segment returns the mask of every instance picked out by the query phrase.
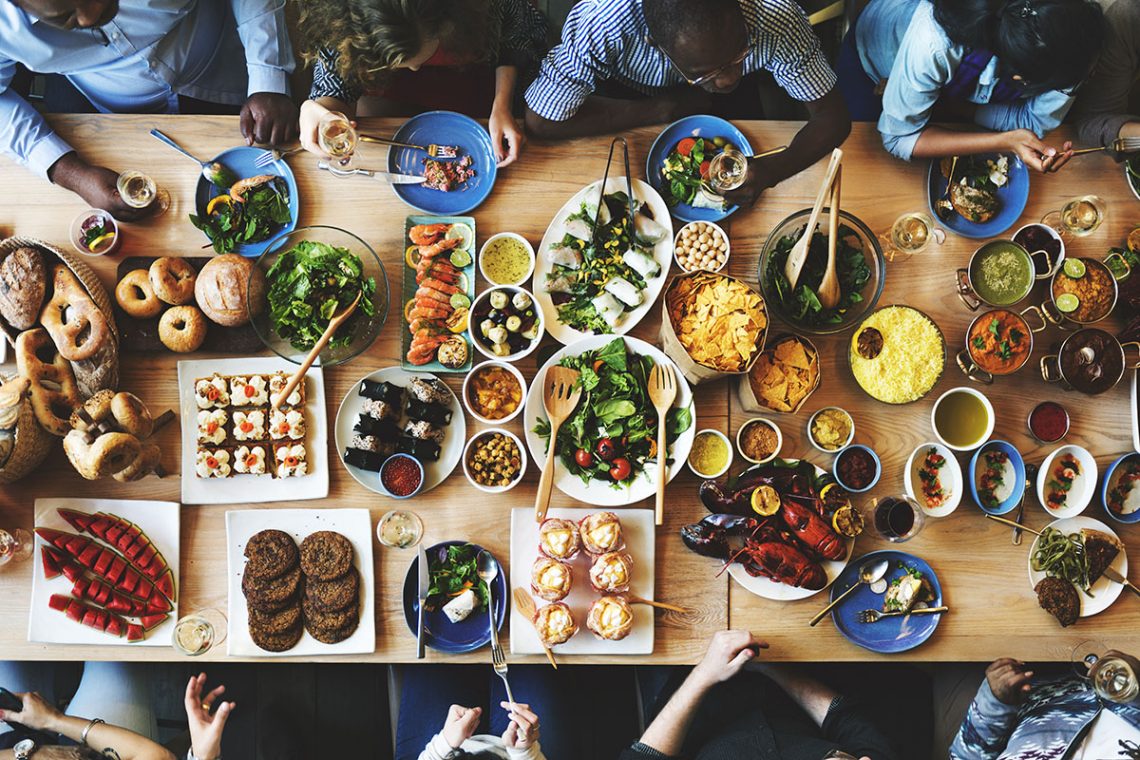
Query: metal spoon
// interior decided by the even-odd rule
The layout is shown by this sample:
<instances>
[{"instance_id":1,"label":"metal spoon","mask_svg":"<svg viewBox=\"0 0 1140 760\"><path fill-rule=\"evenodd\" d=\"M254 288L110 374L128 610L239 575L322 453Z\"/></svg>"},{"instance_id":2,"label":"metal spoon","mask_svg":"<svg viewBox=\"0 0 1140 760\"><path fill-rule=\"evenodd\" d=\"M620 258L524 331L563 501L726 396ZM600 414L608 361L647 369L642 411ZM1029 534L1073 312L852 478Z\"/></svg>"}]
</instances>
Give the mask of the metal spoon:
<instances>
[{"instance_id":1,"label":"metal spoon","mask_svg":"<svg viewBox=\"0 0 1140 760\"><path fill-rule=\"evenodd\" d=\"M485 550L481 550L477 556L477 575L486 584L488 599L488 611L493 645L497 640L497 635L494 617L494 605L492 595L492 583L497 578L499 571L499 565L493 556Z\"/></svg>"},{"instance_id":2,"label":"metal spoon","mask_svg":"<svg viewBox=\"0 0 1140 760\"><path fill-rule=\"evenodd\" d=\"M215 186L228 188L234 184L238 179L234 173L218 161L208 162L202 161L179 145L171 138L157 129L151 129L150 134L200 165L202 177Z\"/></svg>"},{"instance_id":3,"label":"metal spoon","mask_svg":"<svg viewBox=\"0 0 1140 760\"><path fill-rule=\"evenodd\" d=\"M861 585L874 583L882 578L887 571L889 564L885 558L876 561L864 563L859 572L859 582L851 586L821 611L809 622L809 626L814 626L845 598Z\"/></svg>"}]
</instances>

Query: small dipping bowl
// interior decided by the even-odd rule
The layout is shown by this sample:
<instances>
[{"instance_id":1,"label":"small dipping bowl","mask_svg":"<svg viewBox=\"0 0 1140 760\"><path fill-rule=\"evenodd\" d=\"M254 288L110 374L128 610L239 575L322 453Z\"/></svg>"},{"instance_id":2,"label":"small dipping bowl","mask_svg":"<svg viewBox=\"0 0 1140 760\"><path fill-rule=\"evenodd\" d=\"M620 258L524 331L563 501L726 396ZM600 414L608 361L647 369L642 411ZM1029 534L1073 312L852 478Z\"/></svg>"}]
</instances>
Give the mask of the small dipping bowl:
<instances>
[{"instance_id":1,"label":"small dipping bowl","mask_svg":"<svg viewBox=\"0 0 1140 760\"><path fill-rule=\"evenodd\" d=\"M719 430L707 428L699 431L695 434L692 448L687 463L690 470L695 475L704 479L713 479L718 478L726 473L730 467L734 458L733 447L727 436ZM719 439L723 444L727 452L726 463L717 472L707 473L699 471L693 462L692 455L696 448L697 441L703 436L707 436Z\"/></svg>"},{"instance_id":2,"label":"small dipping bowl","mask_svg":"<svg viewBox=\"0 0 1140 760\"><path fill-rule=\"evenodd\" d=\"M410 455L403 453L394 453L384 461L378 474L379 485L382 492L391 498L400 499L410 498L416 495L422 490L425 480L425 473L422 463ZM411 492L404 494L398 494L391 491L384 482L384 475L390 468L399 466L398 461L407 460L414 464L419 476L418 485Z\"/></svg>"},{"instance_id":3,"label":"small dipping bowl","mask_svg":"<svg viewBox=\"0 0 1140 760\"><path fill-rule=\"evenodd\" d=\"M863 493L868 491L876 485L881 477L882 467L880 459L872 449L864 445L858 444L852 444L840 450L833 463L832 470L833 474L840 486L850 493ZM845 457L857 456L859 452L864 452L870 456L874 467L873 477L864 487L857 488L843 478L840 474L840 466Z\"/></svg>"},{"instance_id":4,"label":"small dipping bowl","mask_svg":"<svg viewBox=\"0 0 1140 760\"><path fill-rule=\"evenodd\" d=\"M1100 489L1101 500L1107 514L1113 519L1121 523L1130 524L1140 522L1140 508L1128 513L1114 511L1109 505L1114 491L1121 486L1121 481L1127 477L1129 470L1140 471L1140 455L1134 452L1117 458L1108 468ZM1140 489L1140 482L1137 482L1130 491L1125 492L1127 498L1131 490Z\"/></svg>"},{"instance_id":5,"label":"small dipping bowl","mask_svg":"<svg viewBox=\"0 0 1140 760\"><path fill-rule=\"evenodd\" d=\"M1021 502L1026 486L1026 474L1024 461L1020 453L1011 443L1001 440L991 440L976 451L970 459L968 471L968 486L972 499L984 512L995 515L1003 515L1013 510ZM1008 456L1013 472L1014 485L1012 491L1004 500L994 507L983 506L980 497L978 483L979 469L985 466L982 460L985 453L992 450L1002 451Z\"/></svg>"},{"instance_id":6,"label":"small dipping bowl","mask_svg":"<svg viewBox=\"0 0 1140 760\"><path fill-rule=\"evenodd\" d=\"M464 407L469 414L479 422L490 425L502 425L517 417L522 412L526 402L527 394L527 384L521 372L512 365L500 360L488 360L477 365L470 371L465 376L462 388L462 399ZM473 390L472 379L490 368L500 368L508 372L518 383L521 391L522 397L514 411L509 414L499 418L490 418L482 415L476 411L471 396Z\"/></svg>"},{"instance_id":7,"label":"small dipping bowl","mask_svg":"<svg viewBox=\"0 0 1140 760\"><path fill-rule=\"evenodd\" d=\"M726 266L731 249L731 245L729 237L725 230L715 223L710 221L694 221L686 224L680 228L675 236L674 245L674 258L679 269L684 272L701 271L719 272ZM714 241L718 234L725 242L724 261L719 264L707 267L686 265L683 261L680 253L686 232L691 236L711 228L711 233L706 231ZM699 241L695 247L699 251Z\"/></svg>"},{"instance_id":8,"label":"small dipping bowl","mask_svg":"<svg viewBox=\"0 0 1140 760\"><path fill-rule=\"evenodd\" d=\"M1063 439L1069 431L1071 419L1067 411L1060 403L1052 401L1045 401L1036 405L1030 413L1027 419L1027 426L1032 437L1042 443L1055 443ZM1057 429L1061 431L1058 435L1054 433Z\"/></svg>"},{"instance_id":9,"label":"small dipping bowl","mask_svg":"<svg viewBox=\"0 0 1140 760\"><path fill-rule=\"evenodd\" d=\"M855 424L852 415L843 408L836 406L829 406L821 408L812 414L808 421L806 430L808 439L812 446L819 451L826 454L834 454L851 444L853 440L855 432ZM837 411L847 418L850 426L850 430L845 440L839 445L833 448L828 448L820 444L816 439L812 431L817 418L823 413L832 410Z\"/></svg>"},{"instance_id":10,"label":"small dipping bowl","mask_svg":"<svg viewBox=\"0 0 1140 760\"><path fill-rule=\"evenodd\" d=\"M503 428L490 428L478 432L468 441L464 449L462 461L463 471L469 483L478 490L493 494L502 493L510 490L521 482L526 471L528 463L525 446L515 434ZM495 434L502 435L513 443L519 452L520 465L518 474L506 486L491 486L478 483L475 479L469 463L469 458L476 443Z\"/></svg>"},{"instance_id":11,"label":"small dipping bowl","mask_svg":"<svg viewBox=\"0 0 1140 760\"><path fill-rule=\"evenodd\" d=\"M70 228L69 238L76 251L85 256L94 257L111 254L119 249L121 242L121 232L117 222L109 212L101 209L90 208L84 211L73 219ZM109 228L114 237L110 242L92 250L82 243L85 233L83 228L87 221L94 218L98 218Z\"/></svg>"},{"instance_id":12,"label":"small dipping bowl","mask_svg":"<svg viewBox=\"0 0 1140 760\"><path fill-rule=\"evenodd\" d=\"M536 255L532 244L524 237L516 233L508 232L501 232L492 236L485 241L479 252L478 259L479 270L484 279L489 283L495 286L520 286L532 276L536 260ZM520 244L526 252L529 263L523 275L508 282L502 282L489 276L486 268L485 261L489 252L493 255L498 247L502 246L504 240L511 240Z\"/></svg>"},{"instance_id":13,"label":"small dipping bowl","mask_svg":"<svg viewBox=\"0 0 1140 760\"><path fill-rule=\"evenodd\" d=\"M736 440L737 448L742 458L754 464L763 464L773 460L777 457L782 447L783 440L782 433L778 425L771 421L765 418L756 417L748 420L738 429ZM773 430L776 436L776 445L774 451L762 459L756 459L751 457L746 453L742 444L744 431L750 426L756 424L765 425Z\"/></svg>"}]
</instances>

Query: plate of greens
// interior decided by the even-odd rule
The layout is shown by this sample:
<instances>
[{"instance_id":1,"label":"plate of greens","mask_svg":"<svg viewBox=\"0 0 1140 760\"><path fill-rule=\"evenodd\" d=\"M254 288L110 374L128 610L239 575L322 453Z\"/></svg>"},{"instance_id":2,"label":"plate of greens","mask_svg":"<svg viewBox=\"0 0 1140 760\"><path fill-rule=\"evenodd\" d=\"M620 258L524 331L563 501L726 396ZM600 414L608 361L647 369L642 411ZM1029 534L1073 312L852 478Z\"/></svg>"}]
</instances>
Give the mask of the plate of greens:
<instances>
[{"instance_id":1,"label":"plate of greens","mask_svg":"<svg viewBox=\"0 0 1140 760\"><path fill-rule=\"evenodd\" d=\"M805 209L788 217L775 228L765 241L760 260L759 277L762 293L766 301L784 321L803 332L814 334L838 333L858 323L877 303L885 282L885 270L882 249L874 234L856 217L841 210L836 257L836 267L841 293L838 305L831 309L824 309L817 294L827 264L827 210L822 214L808 251L807 258L795 288L791 288L784 274L785 263L792 248L804 233L810 210Z\"/></svg>"},{"instance_id":2,"label":"plate of greens","mask_svg":"<svg viewBox=\"0 0 1140 760\"><path fill-rule=\"evenodd\" d=\"M445 541L424 550L428 559L430 590L424 610L425 642L427 646L445 653L463 653L477 650L490 642L490 630L486 586L477 576L476 559L483 547L463 541ZM418 590L419 560L416 556L410 563L403 587L403 604L405 620L413 636L417 633L419 607ZM506 575L500 565L500 571L494 581L493 598L496 628L500 630L505 619L507 588ZM471 608L462 620L453 623L443 607L467 591L471 592L466 599L456 604L465 607L470 600Z\"/></svg>"},{"instance_id":3,"label":"plate of greens","mask_svg":"<svg viewBox=\"0 0 1140 760\"><path fill-rule=\"evenodd\" d=\"M213 159L227 169L227 173L211 182L200 176L195 195L196 213L190 215L190 222L205 234L217 253L235 252L248 257L261 256L276 236L294 230L299 216L299 193L293 173L285 161L280 160L261 168L254 163L265 151L261 149L243 146L227 150Z\"/></svg>"},{"instance_id":4,"label":"plate of greens","mask_svg":"<svg viewBox=\"0 0 1140 760\"><path fill-rule=\"evenodd\" d=\"M656 448L657 415L648 395L648 376L654 364L663 364L673 370L678 386L677 398L667 417L668 479L672 479L684 467L693 442L696 423L692 393L679 368L664 353L650 344L632 337L588 336L556 352L537 372L529 390L524 413L527 445L538 468L545 466L549 437L549 424L541 395L546 372L554 364L580 370L583 389L577 408L559 430L554 482L560 490L578 501L597 506L617 506L636 503L655 494L658 459Z\"/></svg>"},{"instance_id":5,"label":"plate of greens","mask_svg":"<svg viewBox=\"0 0 1140 760\"><path fill-rule=\"evenodd\" d=\"M674 217L684 222L699 221L721 221L740 207L727 203L722 197L701 189L711 159L730 145L747 155L752 155L752 147L743 134L731 123L718 117L706 115L694 115L673 122L660 133L651 147L647 157L646 174L650 184L661 194Z\"/></svg>"},{"instance_id":6,"label":"plate of greens","mask_svg":"<svg viewBox=\"0 0 1140 760\"><path fill-rule=\"evenodd\" d=\"M361 292L361 300L352 314L338 329L319 356L322 366L328 367L347 361L367 349L376 338L387 316L389 297L386 275L382 264L370 246L357 236L336 227L314 226L294 230L275 239L255 265L265 273L268 307L250 317L256 332L266 346L286 359L300 364L322 335L335 311L351 302Z\"/></svg>"},{"instance_id":7,"label":"plate of greens","mask_svg":"<svg viewBox=\"0 0 1140 760\"><path fill-rule=\"evenodd\" d=\"M586 335L626 334L646 315L663 288L672 258L673 230L668 208L660 194L644 181L633 179L634 209L632 226L630 222L626 177L609 177L603 203L599 206L601 181L589 184L568 200L554 217L539 247L533 278L533 293L542 311L547 332L562 344L569 344Z\"/></svg>"}]
</instances>

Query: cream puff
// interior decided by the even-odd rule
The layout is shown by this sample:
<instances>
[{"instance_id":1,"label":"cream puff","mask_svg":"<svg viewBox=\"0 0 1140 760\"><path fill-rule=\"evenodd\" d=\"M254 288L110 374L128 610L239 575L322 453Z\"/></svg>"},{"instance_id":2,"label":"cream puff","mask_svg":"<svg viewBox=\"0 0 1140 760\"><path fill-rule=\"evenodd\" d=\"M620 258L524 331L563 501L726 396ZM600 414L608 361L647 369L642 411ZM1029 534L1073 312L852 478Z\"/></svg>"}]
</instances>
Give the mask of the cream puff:
<instances>
[{"instance_id":1,"label":"cream puff","mask_svg":"<svg viewBox=\"0 0 1140 760\"><path fill-rule=\"evenodd\" d=\"M589 554L598 555L618 551L624 548L625 544L620 521L616 514L607 511L590 514L583 518L579 524L579 532L583 546Z\"/></svg>"},{"instance_id":2,"label":"cream puff","mask_svg":"<svg viewBox=\"0 0 1140 760\"><path fill-rule=\"evenodd\" d=\"M622 552L612 552L597 557L590 569L589 574L591 585L598 591L604 593L619 593L628 591L632 572L632 560L629 554Z\"/></svg>"},{"instance_id":3,"label":"cream puff","mask_svg":"<svg viewBox=\"0 0 1140 760\"><path fill-rule=\"evenodd\" d=\"M547 557L538 557L532 566L531 577L531 588L534 594L544 600L554 602L564 599L569 593L572 583L572 575L570 567L558 560Z\"/></svg>"},{"instance_id":4,"label":"cream puff","mask_svg":"<svg viewBox=\"0 0 1140 760\"><path fill-rule=\"evenodd\" d=\"M587 617L587 627L599 638L604 640L617 641L626 638L632 630L633 620L633 615L631 607L623 597L606 595L593 602Z\"/></svg>"},{"instance_id":5,"label":"cream puff","mask_svg":"<svg viewBox=\"0 0 1140 760\"><path fill-rule=\"evenodd\" d=\"M541 523L539 530L539 550L543 556L558 560L569 561L580 553L581 543L578 527L573 521L555 518L548 518Z\"/></svg>"},{"instance_id":6,"label":"cream puff","mask_svg":"<svg viewBox=\"0 0 1140 760\"><path fill-rule=\"evenodd\" d=\"M578 627L574 620L570 609L565 603L556 602L537 609L533 623L540 640L546 647L552 647L565 643L578 631Z\"/></svg>"}]
</instances>

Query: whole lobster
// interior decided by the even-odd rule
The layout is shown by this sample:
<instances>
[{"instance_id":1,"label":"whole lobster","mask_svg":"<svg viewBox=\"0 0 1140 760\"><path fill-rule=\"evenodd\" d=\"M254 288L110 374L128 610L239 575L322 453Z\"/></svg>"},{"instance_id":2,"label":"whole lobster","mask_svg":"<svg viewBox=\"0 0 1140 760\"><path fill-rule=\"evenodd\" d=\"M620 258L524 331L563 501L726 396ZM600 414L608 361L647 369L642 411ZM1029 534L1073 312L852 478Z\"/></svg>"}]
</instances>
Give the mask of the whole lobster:
<instances>
[{"instance_id":1,"label":"whole lobster","mask_svg":"<svg viewBox=\"0 0 1140 760\"><path fill-rule=\"evenodd\" d=\"M829 560L839 560L846 558L847 548L845 543L826 521L818 513L801 503L797 499L784 497L780 513L784 522L795 537L810 553Z\"/></svg>"},{"instance_id":2,"label":"whole lobster","mask_svg":"<svg viewBox=\"0 0 1140 760\"><path fill-rule=\"evenodd\" d=\"M749 575L767 577L774 581L815 590L823 588L828 580L823 568L795 545L795 539L771 519L759 520L754 518L721 513L708 515L699 522L682 528L682 538L687 547L700 554L724 560L732 558L740 561ZM729 542L734 538L742 540L744 546L735 548Z\"/></svg>"}]
</instances>

